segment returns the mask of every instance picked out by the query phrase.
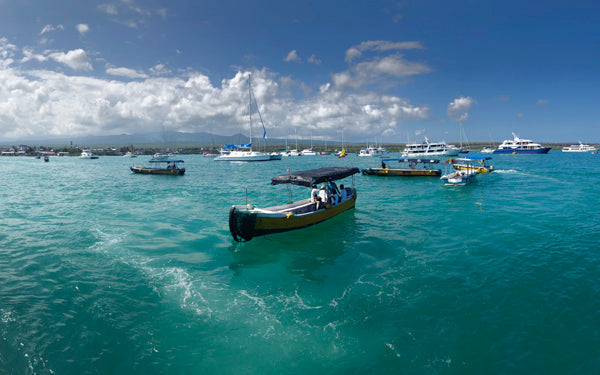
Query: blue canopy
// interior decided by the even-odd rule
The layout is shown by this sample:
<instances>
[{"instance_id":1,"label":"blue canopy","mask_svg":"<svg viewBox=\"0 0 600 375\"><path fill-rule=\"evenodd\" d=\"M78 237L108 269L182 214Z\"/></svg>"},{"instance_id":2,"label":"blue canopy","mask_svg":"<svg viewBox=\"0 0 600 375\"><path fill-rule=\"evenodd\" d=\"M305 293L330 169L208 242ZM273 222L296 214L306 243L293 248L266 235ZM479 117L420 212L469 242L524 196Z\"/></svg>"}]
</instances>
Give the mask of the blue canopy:
<instances>
[{"instance_id":1,"label":"blue canopy","mask_svg":"<svg viewBox=\"0 0 600 375\"><path fill-rule=\"evenodd\" d=\"M493 158L488 156L484 157L474 156L465 156L466 159L477 160L490 160Z\"/></svg>"}]
</instances>

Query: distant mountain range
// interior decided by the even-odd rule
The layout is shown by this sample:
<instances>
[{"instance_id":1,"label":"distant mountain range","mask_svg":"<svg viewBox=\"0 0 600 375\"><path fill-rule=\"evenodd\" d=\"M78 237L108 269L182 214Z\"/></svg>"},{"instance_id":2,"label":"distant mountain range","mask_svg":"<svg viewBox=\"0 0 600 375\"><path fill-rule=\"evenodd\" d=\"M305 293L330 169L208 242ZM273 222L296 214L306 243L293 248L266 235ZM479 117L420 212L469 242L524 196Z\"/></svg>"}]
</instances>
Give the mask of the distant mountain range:
<instances>
[{"instance_id":1,"label":"distant mountain range","mask_svg":"<svg viewBox=\"0 0 600 375\"><path fill-rule=\"evenodd\" d=\"M31 137L19 139L8 140L0 139L0 144L5 145L15 145L26 144L28 145L69 146L72 141L73 146L84 145L84 146L107 145L119 146L120 145L183 145L190 144L208 146L213 146L218 147L223 144L233 144L248 143L248 136L241 134L237 134L230 136L218 135L204 132L194 133L188 133L172 131L167 131L163 132L153 132L138 134L127 134L100 136L56 137ZM286 141L279 139L267 139L267 144L282 144ZM255 144L259 141L255 139Z\"/></svg>"}]
</instances>

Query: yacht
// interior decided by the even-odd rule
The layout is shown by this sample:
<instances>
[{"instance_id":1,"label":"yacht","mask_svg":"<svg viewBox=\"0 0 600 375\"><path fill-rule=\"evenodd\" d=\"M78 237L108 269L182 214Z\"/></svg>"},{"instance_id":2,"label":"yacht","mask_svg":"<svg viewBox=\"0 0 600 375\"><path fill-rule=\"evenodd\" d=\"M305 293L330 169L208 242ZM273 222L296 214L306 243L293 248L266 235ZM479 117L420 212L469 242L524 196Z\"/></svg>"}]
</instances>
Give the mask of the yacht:
<instances>
[{"instance_id":1,"label":"yacht","mask_svg":"<svg viewBox=\"0 0 600 375\"><path fill-rule=\"evenodd\" d=\"M562 152L592 152L596 150L597 149L593 146L587 145L588 144L583 144L579 141L579 145L574 145L566 146L562 148Z\"/></svg>"},{"instance_id":2,"label":"yacht","mask_svg":"<svg viewBox=\"0 0 600 375\"><path fill-rule=\"evenodd\" d=\"M551 147L542 147L539 143L535 143L528 139L522 139L518 137L515 133L512 133L513 137L513 140L505 140L501 143L495 151L494 149L494 154L544 154L548 153Z\"/></svg>"},{"instance_id":3,"label":"yacht","mask_svg":"<svg viewBox=\"0 0 600 375\"><path fill-rule=\"evenodd\" d=\"M418 157L427 156L425 157L434 156L457 156L460 152L460 148L455 148L457 147L451 145L447 145L445 141L439 142L430 142L426 136L425 141L418 143L407 143L401 157Z\"/></svg>"}]
</instances>

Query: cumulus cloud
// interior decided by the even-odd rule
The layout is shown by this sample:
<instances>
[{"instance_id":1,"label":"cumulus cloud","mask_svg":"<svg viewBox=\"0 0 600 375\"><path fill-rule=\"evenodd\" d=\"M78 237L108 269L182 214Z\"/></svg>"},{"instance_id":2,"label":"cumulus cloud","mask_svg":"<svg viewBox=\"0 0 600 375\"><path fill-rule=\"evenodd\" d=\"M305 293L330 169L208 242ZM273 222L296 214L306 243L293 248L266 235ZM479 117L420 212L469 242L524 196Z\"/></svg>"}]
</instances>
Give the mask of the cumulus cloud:
<instances>
[{"instance_id":1,"label":"cumulus cloud","mask_svg":"<svg viewBox=\"0 0 600 375\"><path fill-rule=\"evenodd\" d=\"M88 25L86 24L79 24L75 26L77 27L76 28L79 33L83 35L84 34L88 32L89 32L90 29Z\"/></svg>"},{"instance_id":2,"label":"cumulus cloud","mask_svg":"<svg viewBox=\"0 0 600 375\"><path fill-rule=\"evenodd\" d=\"M548 100L543 99L539 99L536 103L537 106L540 106L548 104Z\"/></svg>"},{"instance_id":3,"label":"cumulus cloud","mask_svg":"<svg viewBox=\"0 0 600 375\"><path fill-rule=\"evenodd\" d=\"M50 60L52 60L65 65L74 70L93 71L92 66L85 51L81 49L72 50L66 53L60 52L54 52L46 51L42 54L34 53L32 49L27 48L23 50L23 57L20 62L24 63L33 60L40 62L44 62Z\"/></svg>"},{"instance_id":4,"label":"cumulus cloud","mask_svg":"<svg viewBox=\"0 0 600 375\"><path fill-rule=\"evenodd\" d=\"M93 70L90 62L86 53L83 49L78 49L70 51L66 53L58 52L50 53L47 57L65 65L69 67L74 70L90 71Z\"/></svg>"},{"instance_id":5,"label":"cumulus cloud","mask_svg":"<svg viewBox=\"0 0 600 375\"><path fill-rule=\"evenodd\" d=\"M457 122L463 122L468 120L469 116L468 112L475 103L476 105L476 101L470 97L462 97L454 99L448 106L447 109L447 114L450 119Z\"/></svg>"},{"instance_id":6,"label":"cumulus cloud","mask_svg":"<svg viewBox=\"0 0 600 375\"><path fill-rule=\"evenodd\" d=\"M122 67L120 68L107 68L106 71L107 74L118 76L134 79L142 78L146 78L149 76L144 73L141 73L135 70L127 68Z\"/></svg>"},{"instance_id":7,"label":"cumulus cloud","mask_svg":"<svg viewBox=\"0 0 600 375\"><path fill-rule=\"evenodd\" d=\"M288 53L288 54L284 59L284 61L289 62L299 62L300 60L299 58L296 50L293 50Z\"/></svg>"},{"instance_id":8,"label":"cumulus cloud","mask_svg":"<svg viewBox=\"0 0 600 375\"><path fill-rule=\"evenodd\" d=\"M214 84L207 75L189 70L179 75L163 74L169 71L161 64L148 69L151 74L125 67L107 67L106 73L124 78L120 80L99 78L53 71L49 61L57 61L79 71L91 71L91 65L84 50L36 53L30 50L20 50L5 39L0 39L0 103L0 138L12 138L33 135L61 135L134 133L160 129L163 125L175 130L192 132L205 131L221 134L234 134L244 128L247 133L247 80L251 72L241 70ZM304 83L264 70L252 71L253 89L270 137L284 137L294 133L294 128L304 129L306 137L312 129L315 136L337 138L343 128L346 140L356 136L363 140L365 133L390 136L401 133L400 124L429 118L429 107L410 104L408 100L392 95L383 95L367 90L347 92L339 83L344 80L344 73L336 75L337 87L335 82L322 83L317 92L310 92ZM30 71L19 61L38 60L42 66ZM305 97L297 99L294 94L296 87L305 90Z\"/></svg>"}]
</instances>

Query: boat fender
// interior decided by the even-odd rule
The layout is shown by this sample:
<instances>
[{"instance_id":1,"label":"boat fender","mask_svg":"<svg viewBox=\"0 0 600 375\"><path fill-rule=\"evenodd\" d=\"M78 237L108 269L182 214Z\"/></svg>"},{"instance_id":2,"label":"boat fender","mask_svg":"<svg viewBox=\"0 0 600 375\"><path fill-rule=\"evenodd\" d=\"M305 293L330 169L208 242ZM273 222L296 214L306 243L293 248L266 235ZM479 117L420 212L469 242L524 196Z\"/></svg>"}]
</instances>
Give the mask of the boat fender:
<instances>
[{"instance_id":1,"label":"boat fender","mask_svg":"<svg viewBox=\"0 0 600 375\"><path fill-rule=\"evenodd\" d=\"M291 218L293 215L293 213L289 212L291 213L287 213L286 216L287 219Z\"/></svg>"}]
</instances>

